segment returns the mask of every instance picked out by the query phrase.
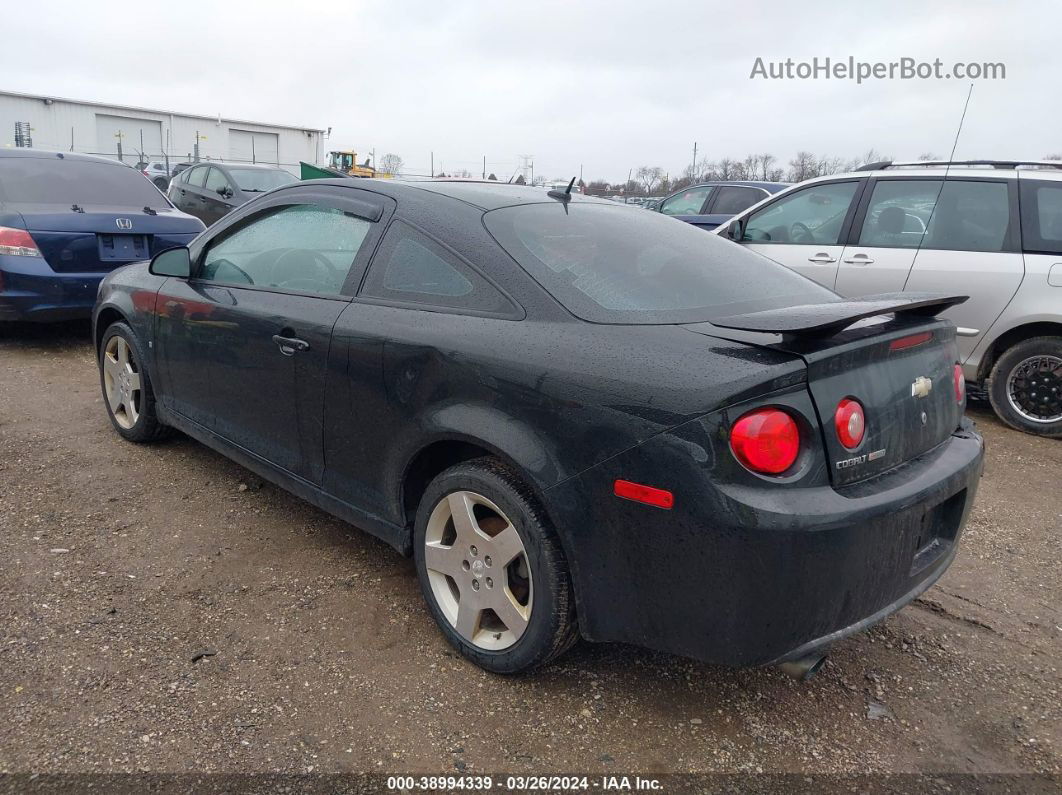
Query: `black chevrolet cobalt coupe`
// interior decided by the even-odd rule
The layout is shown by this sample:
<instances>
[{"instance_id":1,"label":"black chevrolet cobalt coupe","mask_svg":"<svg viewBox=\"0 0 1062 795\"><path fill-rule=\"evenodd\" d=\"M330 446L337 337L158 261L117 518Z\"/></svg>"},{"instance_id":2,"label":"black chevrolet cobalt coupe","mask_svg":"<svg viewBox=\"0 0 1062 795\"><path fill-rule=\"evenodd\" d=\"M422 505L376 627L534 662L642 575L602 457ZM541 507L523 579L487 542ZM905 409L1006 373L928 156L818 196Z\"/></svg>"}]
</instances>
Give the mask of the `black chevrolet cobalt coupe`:
<instances>
[{"instance_id":1,"label":"black chevrolet cobalt coupe","mask_svg":"<svg viewBox=\"0 0 1062 795\"><path fill-rule=\"evenodd\" d=\"M279 188L241 207L192 242L109 274L100 290L93 322L105 403L116 432L132 442L151 441L173 427L413 557L428 607L447 639L468 658L493 672L516 672L544 663L583 639L627 642L731 666L783 663L807 672L830 643L879 621L931 586L951 562L982 471L983 441L964 417L965 394L952 325L933 314L963 299L905 294L848 301L775 263L668 217L556 191L484 183L323 180Z\"/></svg>"}]
</instances>

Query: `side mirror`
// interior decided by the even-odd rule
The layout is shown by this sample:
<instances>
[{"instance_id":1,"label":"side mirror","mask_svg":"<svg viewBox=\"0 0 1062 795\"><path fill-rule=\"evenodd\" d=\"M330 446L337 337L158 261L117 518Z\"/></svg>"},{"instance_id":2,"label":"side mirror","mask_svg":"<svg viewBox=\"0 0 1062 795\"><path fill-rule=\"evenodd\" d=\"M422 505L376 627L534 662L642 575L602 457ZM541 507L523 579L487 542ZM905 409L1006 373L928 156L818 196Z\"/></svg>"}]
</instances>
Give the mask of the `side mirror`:
<instances>
[{"instance_id":1,"label":"side mirror","mask_svg":"<svg viewBox=\"0 0 1062 795\"><path fill-rule=\"evenodd\" d=\"M227 198L232 196L232 192L227 186L223 186L216 189L216 192L223 197Z\"/></svg>"},{"instance_id":2,"label":"side mirror","mask_svg":"<svg viewBox=\"0 0 1062 795\"><path fill-rule=\"evenodd\" d=\"M190 278L191 265L190 254L188 247L179 247L165 250L152 258L149 268L149 272L154 275L182 278Z\"/></svg>"},{"instance_id":3,"label":"side mirror","mask_svg":"<svg viewBox=\"0 0 1062 795\"><path fill-rule=\"evenodd\" d=\"M727 238L736 242L740 242L744 237L745 222L744 219L734 219L727 225L726 234Z\"/></svg>"}]
</instances>

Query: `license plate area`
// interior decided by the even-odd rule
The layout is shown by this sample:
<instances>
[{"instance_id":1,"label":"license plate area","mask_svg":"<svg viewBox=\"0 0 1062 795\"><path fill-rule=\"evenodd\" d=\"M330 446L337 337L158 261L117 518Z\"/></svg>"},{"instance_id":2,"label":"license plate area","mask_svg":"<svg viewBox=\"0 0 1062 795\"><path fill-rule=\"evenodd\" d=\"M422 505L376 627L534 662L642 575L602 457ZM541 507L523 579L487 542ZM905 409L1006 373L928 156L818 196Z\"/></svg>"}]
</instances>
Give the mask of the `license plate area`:
<instances>
[{"instance_id":1,"label":"license plate area","mask_svg":"<svg viewBox=\"0 0 1062 795\"><path fill-rule=\"evenodd\" d=\"M927 510L922 516L918 526L914 532L913 552L911 574L914 575L930 566L949 550L955 541L966 503L967 491L964 489L943 502Z\"/></svg>"},{"instance_id":2,"label":"license plate area","mask_svg":"<svg viewBox=\"0 0 1062 795\"><path fill-rule=\"evenodd\" d=\"M146 259L149 257L148 235L136 235L98 234L99 257L102 262L122 262Z\"/></svg>"}]
</instances>

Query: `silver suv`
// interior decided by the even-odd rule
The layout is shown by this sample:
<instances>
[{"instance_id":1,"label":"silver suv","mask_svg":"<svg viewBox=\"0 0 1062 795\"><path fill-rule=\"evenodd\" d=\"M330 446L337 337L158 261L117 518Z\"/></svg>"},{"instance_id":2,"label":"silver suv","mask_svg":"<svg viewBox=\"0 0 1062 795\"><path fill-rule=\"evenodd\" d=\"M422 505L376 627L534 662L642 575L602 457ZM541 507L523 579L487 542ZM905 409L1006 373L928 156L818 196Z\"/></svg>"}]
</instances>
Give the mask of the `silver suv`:
<instances>
[{"instance_id":1,"label":"silver suv","mask_svg":"<svg viewBox=\"0 0 1062 795\"><path fill-rule=\"evenodd\" d=\"M968 161L961 162L873 163L851 173L818 178L798 184L751 207L715 231L849 297L901 291L929 291L968 295L969 300L945 313L957 325L960 353L967 381L984 388L997 415L1010 426L1034 434L1062 438L1062 162Z\"/></svg>"}]
</instances>

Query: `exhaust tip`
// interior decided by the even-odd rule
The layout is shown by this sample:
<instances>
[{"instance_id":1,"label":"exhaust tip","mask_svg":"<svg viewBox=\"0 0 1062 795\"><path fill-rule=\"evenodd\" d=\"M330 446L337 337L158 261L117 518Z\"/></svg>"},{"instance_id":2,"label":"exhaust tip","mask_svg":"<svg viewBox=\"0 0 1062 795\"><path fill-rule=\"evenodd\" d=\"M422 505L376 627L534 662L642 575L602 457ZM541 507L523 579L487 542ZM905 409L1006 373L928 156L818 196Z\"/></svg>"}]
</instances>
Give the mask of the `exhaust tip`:
<instances>
[{"instance_id":1,"label":"exhaust tip","mask_svg":"<svg viewBox=\"0 0 1062 795\"><path fill-rule=\"evenodd\" d=\"M813 654L797 660L789 661L780 664L776 667L788 675L800 681L807 681L813 678L819 671L825 663L827 656L826 654Z\"/></svg>"}]
</instances>

